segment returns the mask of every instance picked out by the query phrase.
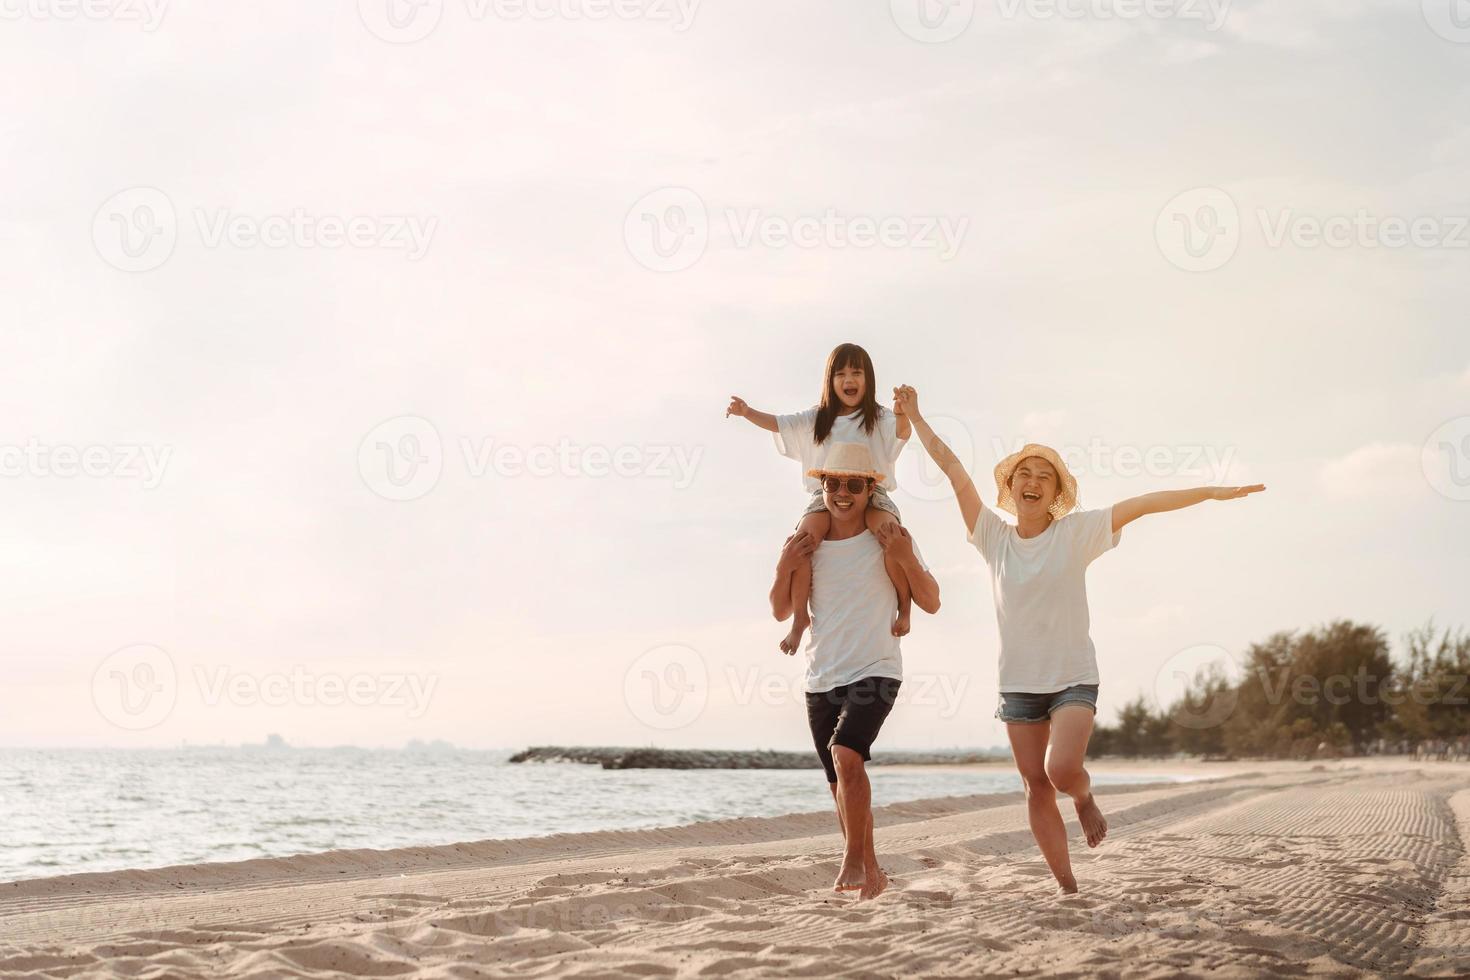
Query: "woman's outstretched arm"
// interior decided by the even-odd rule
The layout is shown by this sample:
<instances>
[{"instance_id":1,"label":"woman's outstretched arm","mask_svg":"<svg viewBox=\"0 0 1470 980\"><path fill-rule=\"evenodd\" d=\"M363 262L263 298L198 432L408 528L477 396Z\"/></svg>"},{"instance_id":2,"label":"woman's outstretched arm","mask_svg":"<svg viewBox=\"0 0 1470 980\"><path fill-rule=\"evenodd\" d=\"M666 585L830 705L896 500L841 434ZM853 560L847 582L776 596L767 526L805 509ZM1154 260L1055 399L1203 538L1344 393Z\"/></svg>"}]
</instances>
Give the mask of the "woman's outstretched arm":
<instances>
[{"instance_id":1,"label":"woman's outstretched arm","mask_svg":"<svg viewBox=\"0 0 1470 980\"><path fill-rule=\"evenodd\" d=\"M778 423L774 415L753 409L741 398L737 396L731 396L731 401L726 413L726 417L733 415L745 418L753 424L767 431L778 432Z\"/></svg>"},{"instance_id":2,"label":"woman's outstretched arm","mask_svg":"<svg viewBox=\"0 0 1470 980\"><path fill-rule=\"evenodd\" d=\"M920 412L916 390L910 386L905 385L894 389L895 404L901 408L902 415L911 422L926 451L949 480L955 493L968 534L973 535L983 504L970 476L948 445L934 432Z\"/></svg>"},{"instance_id":3,"label":"woman's outstretched arm","mask_svg":"<svg viewBox=\"0 0 1470 980\"><path fill-rule=\"evenodd\" d=\"M1183 490L1155 492L1128 499L1115 504L1112 509L1112 525L1114 534L1131 522L1145 515L1178 510L1210 500L1225 500L1238 499L1266 489L1263 484L1246 486L1220 487L1203 487Z\"/></svg>"}]
</instances>

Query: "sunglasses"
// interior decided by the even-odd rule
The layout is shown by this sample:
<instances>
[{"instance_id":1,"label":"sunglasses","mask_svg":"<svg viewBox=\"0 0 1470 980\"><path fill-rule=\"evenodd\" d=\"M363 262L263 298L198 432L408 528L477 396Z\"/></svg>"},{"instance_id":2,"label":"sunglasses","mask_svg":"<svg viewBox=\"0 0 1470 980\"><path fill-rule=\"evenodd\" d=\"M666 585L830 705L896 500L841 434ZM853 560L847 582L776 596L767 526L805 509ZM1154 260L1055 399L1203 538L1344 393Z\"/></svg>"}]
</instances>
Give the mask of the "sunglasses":
<instances>
[{"instance_id":1,"label":"sunglasses","mask_svg":"<svg viewBox=\"0 0 1470 980\"><path fill-rule=\"evenodd\" d=\"M845 480L837 477L823 477L822 484L827 493L836 493L845 484L847 491L854 496L863 493L873 481L867 478L849 478Z\"/></svg>"}]
</instances>

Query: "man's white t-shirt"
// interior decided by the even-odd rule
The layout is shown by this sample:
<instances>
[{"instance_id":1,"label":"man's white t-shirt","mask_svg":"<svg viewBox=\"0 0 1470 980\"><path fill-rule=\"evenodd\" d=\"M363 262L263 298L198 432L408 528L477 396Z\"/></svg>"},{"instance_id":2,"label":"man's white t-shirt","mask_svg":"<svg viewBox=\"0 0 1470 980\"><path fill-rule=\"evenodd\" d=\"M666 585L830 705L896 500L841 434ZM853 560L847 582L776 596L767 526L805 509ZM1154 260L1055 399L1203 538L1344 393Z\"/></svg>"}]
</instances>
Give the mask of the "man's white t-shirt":
<instances>
[{"instance_id":1,"label":"man's white t-shirt","mask_svg":"<svg viewBox=\"0 0 1470 980\"><path fill-rule=\"evenodd\" d=\"M990 569L1000 635L1000 692L1053 693L1077 684L1099 684L1095 648L1091 639L1085 580L1086 569L1092 561L1118 544L1122 534L1112 532L1112 508L1076 512L1056 520L1039 536L1025 540L989 507L983 507L969 541L980 551Z\"/></svg>"},{"instance_id":2,"label":"man's white t-shirt","mask_svg":"<svg viewBox=\"0 0 1470 980\"><path fill-rule=\"evenodd\" d=\"M773 435L778 453L801 462L804 485L810 493L821 489L820 480L805 475L808 470L819 468L824 464L828 450L836 443L856 443L868 446L877 470L886 475L881 487L891 492L897 489L895 474L896 460L908 441L897 437L897 417L888 409L881 406L871 435L863 430L861 411L834 418L832 430L827 439L819 446L815 441L815 426L818 409L814 407L800 413L776 416L778 429Z\"/></svg>"},{"instance_id":3,"label":"man's white t-shirt","mask_svg":"<svg viewBox=\"0 0 1470 980\"><path fill-rule=\"evenodd\" d=\"M897 594L884 566L884 551L875 536L866 530L851 538L823 541L812 555L811 626L806 651L806 691L817 694L871 676L903 679L899 637L892 636L891 627L897 612ZM915 554L922 566L924 561L915 546Z\"/></svg>"}]
</instances>

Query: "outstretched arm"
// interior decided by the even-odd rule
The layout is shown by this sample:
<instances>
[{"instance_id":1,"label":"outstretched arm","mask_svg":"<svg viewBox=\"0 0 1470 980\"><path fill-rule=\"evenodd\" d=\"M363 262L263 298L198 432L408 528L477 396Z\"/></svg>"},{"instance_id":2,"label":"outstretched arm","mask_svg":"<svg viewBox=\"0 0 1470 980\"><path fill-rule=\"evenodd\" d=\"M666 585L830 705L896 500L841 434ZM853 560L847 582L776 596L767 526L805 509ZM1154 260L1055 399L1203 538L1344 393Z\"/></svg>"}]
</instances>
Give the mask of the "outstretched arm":
<instances>
[{"instance_id":1,"label":"outstretched arm","mask_svg":"<svg viewBox=\"0 0 1470 980\"><path fill-rule=\"evenodd\" d=\"M983 504L970 476L953 452L933 430L921 414L916 389L906 385L895 388L895 404L901 408L902 416L910 420L926 451L950 481L955 493L967 531L967 535L973 535Z\"/></svg>"},{"instance_id":2,"label":"outstretched arm","mask_svg":"<svg viewBox=\"0 0 1470 980\"><path fill-rule=\"evenodd\" d=\"M774 415L756 410L750 407L744 400L737 396L731 396L731 401L726 414L727 418L733 415L745 418L753 424L765 430L773 433L778 431L778 423Z\"/></svg>"},{"instance_id":3,"label":"outstretched arm","mask_svg":"<svg viewBox=\"0 0 1470 980\"><path fill-rule=\"evenodd\" d=\"M787 539L781 553L776 570L776 574L769 597L773 615L777 621L784 621L793 615L791 579L796 567L803 561L809 559L816 549L817 543L807 532L798 532Z\"/></svg>"},{"instance_id":4,"label":"outstretched arm","mask_svg":"<svg viewBox=\"0 0 1470 980\"><path fill-rule=\"evenodd\" d=\"M1225 487L1203 487L1184 490L1155 492L1128 499L1115 504L1112 509L1112 529L1115 534L1129 523L1145 515L1178 510L1210 500L1225 500L1238 499L1266 489L1264 485Z\"/></svg>"}]
</instances>

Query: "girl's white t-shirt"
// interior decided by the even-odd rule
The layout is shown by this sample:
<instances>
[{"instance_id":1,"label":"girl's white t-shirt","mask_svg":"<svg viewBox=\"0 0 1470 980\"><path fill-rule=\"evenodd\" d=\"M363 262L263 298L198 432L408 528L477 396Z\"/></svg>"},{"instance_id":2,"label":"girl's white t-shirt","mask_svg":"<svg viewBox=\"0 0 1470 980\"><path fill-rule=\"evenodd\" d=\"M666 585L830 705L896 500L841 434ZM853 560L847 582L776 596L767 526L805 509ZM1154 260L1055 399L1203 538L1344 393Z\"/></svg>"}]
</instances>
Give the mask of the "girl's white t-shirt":
<instances>
[{"instance_id":1,"label":"girl's white t-shirt","mask_svg":"<svg viewBox=\"0 0 1470 980\"><path fill-rule=\"evenodd\" d=\"M1046 532L1027 540L988 507L983 506L970 539L989 565L1000 636L1000 692L1055 693L1077 684L1099 684L1095 648L1090 636L1090 622L1084 572L1092 561L1118 544L1122 534L1112 532L1112 508L1074 512L1054 521Z\"/></svg>"},{"instance_id":2,"label":"girl's white t-shirt","mask_svg":"<svg viewBox=\"0 0 1470 980\"><path fill-rule=\"evenodd\" d=\"M897 487L895 473L897 458L908 441L897 436L897 417L887 408L880 406L872 434L864 432L860 410L845 416L837 416L827 440L819 445L815 442L815 426L818 409L814 407L800 413L776 416L777 430L773 435L778 453L801 462L803 483L810 493L821 489L820 480L806 475L807 471L822 466L832 445L843 442L864 444L869 448L876 468L886 476L880 486L892 493Z\"/></svg>"}]
</instances>

